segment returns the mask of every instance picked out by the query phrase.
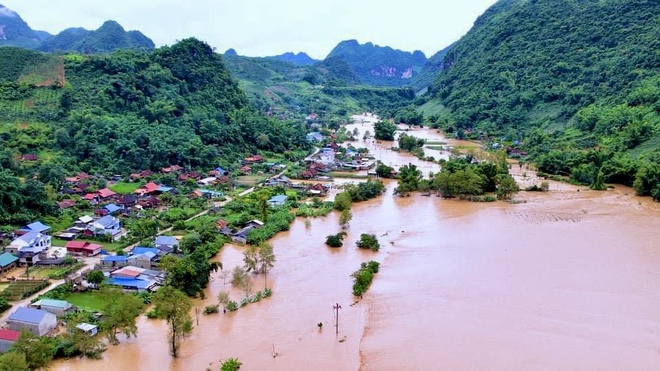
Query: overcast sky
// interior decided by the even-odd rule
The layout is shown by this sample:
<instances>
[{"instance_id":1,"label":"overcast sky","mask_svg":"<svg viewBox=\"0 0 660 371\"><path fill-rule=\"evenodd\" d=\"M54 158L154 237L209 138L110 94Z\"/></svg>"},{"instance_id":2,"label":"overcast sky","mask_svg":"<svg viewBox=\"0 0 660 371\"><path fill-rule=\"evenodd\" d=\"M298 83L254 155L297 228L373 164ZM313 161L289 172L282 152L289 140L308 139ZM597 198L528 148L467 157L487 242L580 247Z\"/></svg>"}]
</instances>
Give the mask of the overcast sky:
<instances>
[{"instance_id":1,"label":"overcast sky","mask_svg":"<svg viewBox=\"0 0 660 371\"><path fill-rule=\"evenodd\" d=\"M159 46L172 44L181 39L194 36L208 43L220 52L233 47L240 55L255 56L277 55L288 51L304 51L316 59L323 59L338 42L355 38L361 43L369 42L407 51L422 50L428 57L458 39L470 29L477 17L497 0L407 0L395 2L383 0L155 0L1 0L2 4L18 13L34 29L47 31L54 34L70 27L98 28L105 20L113 19L129 30L140 30Z\"/></svg>"}]
</instances>

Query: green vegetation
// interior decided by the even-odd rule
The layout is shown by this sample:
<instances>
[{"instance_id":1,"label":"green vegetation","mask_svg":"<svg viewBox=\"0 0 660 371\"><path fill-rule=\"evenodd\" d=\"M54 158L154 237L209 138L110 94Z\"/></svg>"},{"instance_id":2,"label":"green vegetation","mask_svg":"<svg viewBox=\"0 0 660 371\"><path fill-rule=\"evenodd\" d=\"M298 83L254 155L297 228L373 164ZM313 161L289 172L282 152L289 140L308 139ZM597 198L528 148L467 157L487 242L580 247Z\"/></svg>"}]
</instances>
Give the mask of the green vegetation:
<instances>
[{"instance_id":1,"label":"green vegetation","mask_svg":"<svg viewBox=\"0 0 660 371\"><path fill-rule=\"evenodd\" d=\"M355 244L361 249L369 249L376 252L380 249L380 244L377 239L377 237L373 234L368 234L362 233L359 240Z\"/></svg>"},{"instance_id":2,"label":"green vegetation","mask_svg":"<svg viewBox=\"0 0 660 371\"><path fill-rule=\"evenodd\" d=\"M337 58L346 62L364 84L371 85L396 86L404 86L410 81L403 77L407 70L410 78L415 75L422 67L426 61L426 56L420 51L416 51L412 53L381 46L375 45L369 42L364 44L360 44L355 40L348 40L340 42L328 55L328 58Z\"/></svg>"},{"instance_id":3,"label":"green vegetation","mask_svg":"<svg viewBox=\"0 0 660 371\"><path fill-rule=\"evenodd\" d=\"M26 298L41 290L45 288L49 285L49 280L17 280L10 283L2 292L2 296L9 301L14 301Z\"/></svg>"},{"instance_id":4,"label":"green vegetation","mask_svg":"<svg viewBox=\"0 0 660 371\"><path fill-rule=\"evenodd\" d=\"M375 133L374 135L377 140L393 141L395 132L398 129L396 125L388 121L382 121L382 120L375 123L374 128Z\"/></svg>"},{"instance_id":5,"label":"green vegetation","mask_svg":"<svg viewBox=\"0 0 660 371\"><path fill-rule=\"evenodd\" d=\"M343 231L333 235L329 235L326 237L326 241L325 243L327 246L335 248L343 246L343 239L347 236L346 232L343 232Z\"/></svg>"},{"instance_id":6,"label":"green vegetation","mask_svg":"<svg viewBox=\"0 0 660 371\"><path fill-rule=\"evenodd\" d=\"M527 153L526 161L535 162L541 171L570 178L572 182L588 185L594 189L605 189L605 183L619 183L635 187L636 193L660 199L660 189L655 175L660 167L660 111L658 105L660 82L656 51L660 48L660 6L657 2L613 0L605 1L499 1L478 19L474 28L447 53L443 69L429 94L445 108L428 117L430 122L460 137L479 138L504 147L513 147L518 140L518 149Z\"/></svg>"},{"instance_id":7,"label":"green vegetation","mask_svg":"<svg viewBox=\"0 0 660 371\"><path fill-rule=\"evenodd\" d=\"M353 294L361 298L368 288L373 279L373 276L379 271L379 267L380 263L372 260L367 263L362 263L360 269L352 274L351 276L354 280L353 289Z\"/></svg>"},{"instance_id":8,"label":"green vegetation","mask_svg":"<svg viewBox=\"0 0 660 371\"><path fill-rule=\"evenodd\" d=\"M237 358L231 358L224 360L221 364L220 371L238 371L242 365L242 361L241 363Z\"/></svg>"},{"instance_id":9,"label":"green vegetation","mask_svg":"<svg viewBox=\"0 0 660 371\"><path fill-rule=\"evenodd\" d=\"M107 299L103 293L99 291L89 291L85 292L81 292L71 293L63 297L60 299L68 301L80 309L92 312L103 312L107 304L105 301Z\"/></svg>"},{"instance_id":10,"label":"green vegetation","mask_svg":"<svg viewBox=\"0 0 660 371\"><path fill-rule=\"evenodd\" d=\"M156 318L162 319L166 321L168 328L168 342L171 355L176 358L178 355L181 339L190 333L193 327L192 318L190 312L192 305L191 300L182 292L168 285L166 285L157 291L153 296L154 307L153 312Z\"/></svg>"},{"instance_id":11,"label":"green vegetation","mask_svg":"<svg viewBox=\"0 0 660 371\"><path fill-rule=\"evenodd\" d=\"M118 194L131 194L137 189L141 187L140 183L134 183L136 182L131 183L125 182L118 182L116 183L108 186L109 189Z\"/></svg>"}]
</instances>

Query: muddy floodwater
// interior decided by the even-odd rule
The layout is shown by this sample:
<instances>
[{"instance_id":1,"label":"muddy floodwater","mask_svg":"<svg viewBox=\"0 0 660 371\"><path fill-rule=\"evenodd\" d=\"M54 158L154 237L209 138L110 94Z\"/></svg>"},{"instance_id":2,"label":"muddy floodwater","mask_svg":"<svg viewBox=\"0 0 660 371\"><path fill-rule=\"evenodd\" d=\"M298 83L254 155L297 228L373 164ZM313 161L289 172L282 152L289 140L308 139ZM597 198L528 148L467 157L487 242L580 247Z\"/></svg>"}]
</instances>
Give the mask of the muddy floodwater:
<instances>
[{"instance_id":1,"label":"muddy floodwater","mask_svg":"<svg viewBox=\"0 0 660 371\"><path fill-rule=\"evenodd\" d=\"M520 192L517 203L472 203L417 195L405 198L393 197L394 181L387 181L387 193L377 199L353 205L353 218L343 248L331 249L324 245L325 236L339 231L337 214L311 220L308 226L300 218L271 241L278 259L267 280L275 295L230 314L201 315L191 335L182 342L181 358L171 359L167 352L165 323L140 316L138 337L110 347L101 360L73 360L56 363L56 370L190 370L219 369L219 361L234 356L243 362L242 370L364 370L513 369L609 369L660 370L660 206L646 198L635 197L633 190L621 186L601 193L552 181L549 194ZM350 275L363 261L380 260L381 268L363 299L354 304ZM413 161L426 171L438 171L436 165L423 163L405 154L388 151L389 144L368 143L383 160L397 166ZM196 308L215 303L217 294L227 289L237 301L241 295L217 272L207 291L207 300L195 300ZM360 251L354 245L360 233L376 233L382 245L380 252ZM242 247L226 245L218 255L227 270L242 262ZM534 182L533 173L513 165L512 172L523 186ZM336 333L333 306L340 303L338 335ZM255 290L264 288L264 276L254 276Z\"/></svg>"}]
</instances>

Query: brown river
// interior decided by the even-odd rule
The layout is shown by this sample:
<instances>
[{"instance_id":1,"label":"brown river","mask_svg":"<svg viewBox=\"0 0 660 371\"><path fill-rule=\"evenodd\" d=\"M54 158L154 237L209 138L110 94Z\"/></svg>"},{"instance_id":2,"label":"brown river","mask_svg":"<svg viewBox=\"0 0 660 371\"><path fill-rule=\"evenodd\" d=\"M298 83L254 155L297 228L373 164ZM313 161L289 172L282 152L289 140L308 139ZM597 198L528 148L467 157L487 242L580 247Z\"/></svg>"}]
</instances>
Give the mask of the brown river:
<instances>
[{"instance_id":1,"label":"brown river","mask_svg":"<svg viewBox=\"0 0 660 371\"><path fill-rule=\"evenodd\" d=\"M549 194L521 192L516 198L522 203L474 203L415 195L403 199L392 195L396 183L388 180L386 194L374 200L352 205L353 218L343 248L331 249L324 245L325 236L339 231L337 214L311 220L308 226L302 219L296 220L288 232L279 234L272 240L278 262L266 278L275 295L227 314L200 315L192 334L182 342L181 357L173 360L168 354L165 323L140 316L138 337L110 347L101 360L77 359L56 363L56 370L192 370L219 369L220 360L235 356L243 362L242 370L342 370L547 369L660 370L660 204L635 196L632 190L622 186L602 193L552 181ZM350 274L371 258L381 262L381 269L364 298L355 304ZM391 143L366 143L383 162L398 166L412 161L425 171L438 171L437 166L386 149ZM207 290L207 300L195 300L196 308L215 303L218 292L228 290L236 301L242 296L218 272ZM380 252L360 251L354 245L360 233L376 233L382 245ZM242 262L242 247L226 245L218 256L227 270ZM522 186L531 185L533 172L524 177L521 169L514 165L511 171ZM438 133L419 129L412 134L442 141ZM254 276L255 289L263 289L264 276ZM338 335L333 306L340 303Z\"/></svg>"}]
</instances>

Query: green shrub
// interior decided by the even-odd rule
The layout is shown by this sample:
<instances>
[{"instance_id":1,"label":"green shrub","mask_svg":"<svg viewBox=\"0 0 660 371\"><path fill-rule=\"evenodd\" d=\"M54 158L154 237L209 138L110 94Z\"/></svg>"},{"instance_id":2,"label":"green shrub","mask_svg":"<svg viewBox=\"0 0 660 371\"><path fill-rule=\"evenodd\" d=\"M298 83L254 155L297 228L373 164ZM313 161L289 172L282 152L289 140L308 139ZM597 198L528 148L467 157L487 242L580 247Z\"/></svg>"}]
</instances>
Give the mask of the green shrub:
<instances>
[{"instance_id":1,"label":"green shrub","mask_svg":"<svg viewBox=\"0 0 660 371\"><path fill-rule=\"evenodd\" d=\"M209 305L204 308L203 314L207 315L209 314L218 313L219 311L219 305L215 304L216 305Z\"/></svg>"},{"instance_id":2,"label":"green shrub","mask_svg":"<svg viewBox=\"0 0 660 371\"><path fill-rule=\"evenodd\" d=\"M379 265L380 263L373 260L367 263L362 263L360 269L351 275L354 279L353 290L353 295L361 297L365 291L366 292L369 286L373 279L373 277L379 270Z\"/></svg>"},{"instance_id":3,"label":"green shrub","mask_svg":"<svg viewBox=\"0 0 660 371\"><path fill-rule=\"evenodd\" d=\"M373 234L366 234L362 233L360 239L356 243L357 246L362 249L370 249L373 251L378 251L380 247L380 245L375 235Z\"/></svg>"}]
</instances>

